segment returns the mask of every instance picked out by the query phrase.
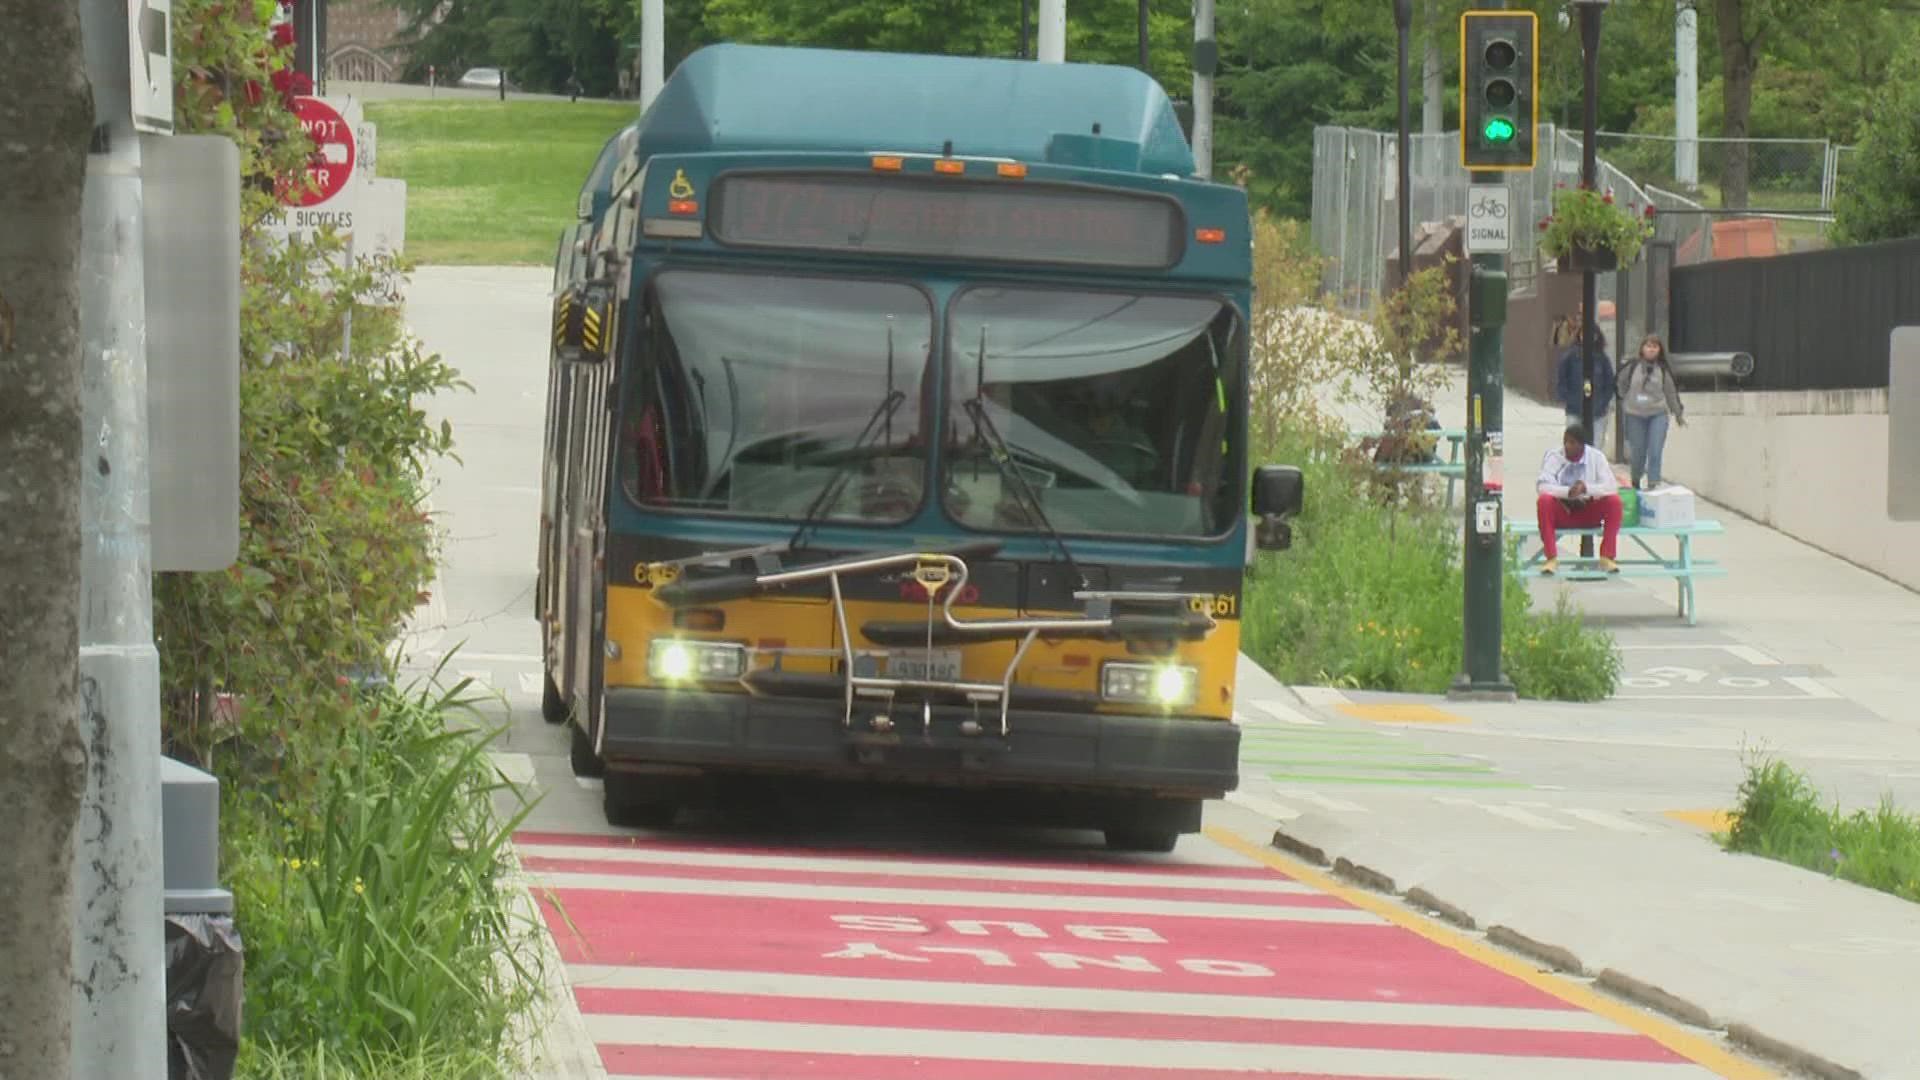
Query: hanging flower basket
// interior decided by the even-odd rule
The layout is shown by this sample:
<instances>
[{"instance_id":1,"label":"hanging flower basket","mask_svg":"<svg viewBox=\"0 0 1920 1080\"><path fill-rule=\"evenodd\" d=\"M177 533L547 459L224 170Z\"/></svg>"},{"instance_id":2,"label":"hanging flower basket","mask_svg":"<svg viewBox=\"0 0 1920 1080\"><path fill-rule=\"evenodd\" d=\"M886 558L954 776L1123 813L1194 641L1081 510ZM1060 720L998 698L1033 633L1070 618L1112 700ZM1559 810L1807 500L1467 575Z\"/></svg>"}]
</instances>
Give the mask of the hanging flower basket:
<instances>
[{"instance_id":1,"label":"hanging flower basket","mask_svg":"<svg viewBox=\"0 0 1920 1080\"><path fill-rule=\"evenodd\" d=\"M1578 273L1590 270L1597 273L1612 272L1619 269L1620 259L1612 248L1604 247L1574 246L1557 259L1558 270L1567 273Z\"/></svg>"},{"instance_id":2,"label":"hanging flower basket","mask_svg":"<svg viewBox=\"0 0 1920 1080\"><path fill-rule=\"evenodd\" d=\"M1543 257L1555 260L1561 272L1611 272L1634 263L1644 243L1653 235L1654 206L1623 208L1615 202L1612 190L1602 193L1584 187L1572 188L1561 187L1554 192L1553 214L1539 222L1539 250Z\"/></svg>"}]
</instances>

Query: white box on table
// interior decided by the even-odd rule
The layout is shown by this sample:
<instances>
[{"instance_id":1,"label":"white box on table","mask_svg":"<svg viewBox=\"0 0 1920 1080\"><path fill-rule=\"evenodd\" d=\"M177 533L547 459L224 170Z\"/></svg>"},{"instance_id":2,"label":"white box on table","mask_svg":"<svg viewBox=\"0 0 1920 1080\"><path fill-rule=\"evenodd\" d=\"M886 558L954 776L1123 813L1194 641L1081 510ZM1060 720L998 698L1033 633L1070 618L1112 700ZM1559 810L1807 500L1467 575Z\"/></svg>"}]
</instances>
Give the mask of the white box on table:
<instances>
[{"instance_id":1,"label":"white box on table","mask_svg":"<svg viewBox=\"0 0 1920 1080\"><path fill-rule=\"evenodd\" d=\"M1641 519L1643 524L1661 528L1683 528L1696 523L1695 497L1689 488L1677 485L1666 485L1641 494Z\"/></svg>"}]
</instances>

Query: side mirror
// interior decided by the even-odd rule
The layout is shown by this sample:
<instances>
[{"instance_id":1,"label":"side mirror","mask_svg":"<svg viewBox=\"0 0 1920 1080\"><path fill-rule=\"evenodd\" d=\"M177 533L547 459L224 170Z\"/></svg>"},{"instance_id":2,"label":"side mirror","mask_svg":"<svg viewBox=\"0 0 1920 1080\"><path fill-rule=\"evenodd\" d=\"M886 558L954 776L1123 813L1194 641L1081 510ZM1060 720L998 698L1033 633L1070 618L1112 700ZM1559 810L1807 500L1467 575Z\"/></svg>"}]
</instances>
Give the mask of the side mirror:
<instances>
[{"instance_id":1,"label":"side mirror","mask_svg":"<svg viewBox=\"0 0 1920 1080\"><path fill-rule=\"evenodd\" d=\"M1255 538L1257 547L1264 550L1283 550L1291 546L1291 529L1284 518L1300 513L1304 503L1304 479L1300 470L1293 466L1263 466L1256 469L1253 480L1252 511L1258 519Z\"/></svg>"},{"instance_id":2,"label":"side mirror","mask_svg":"<svg viewBox=\"0 0 1920 1080\"><path fill-rule=\"evenodd\" d=\"M584 363L596 363L606 360L611 350L613 288L605 281L576 282L565 288L555 300L552 333L556 353L562 360Z\"/></svg>"},{"instance_id":3,"label":"side mirror","mask_svg":"<svg viewBox=\"0 0 1920 1080\"><path fill-rule=\"evenodd\" d=\"M1256 469L1253 480L1252 509L1254 514L1262 517L1295 515L1302 511L1304 495L1304 478L1299 468L1292 466L1262 466Z\"/></svg>"}]
</instances>

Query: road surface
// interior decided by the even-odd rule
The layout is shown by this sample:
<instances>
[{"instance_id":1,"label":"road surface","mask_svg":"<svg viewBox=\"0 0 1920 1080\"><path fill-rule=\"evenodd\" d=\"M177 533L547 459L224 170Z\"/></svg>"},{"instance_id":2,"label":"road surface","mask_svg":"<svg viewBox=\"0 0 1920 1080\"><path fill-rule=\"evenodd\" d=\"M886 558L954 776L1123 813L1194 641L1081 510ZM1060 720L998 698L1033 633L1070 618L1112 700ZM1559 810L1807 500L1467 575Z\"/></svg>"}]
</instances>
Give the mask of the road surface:
<instances>
[{"instance_id":1,"label":"road surface","mask_svg":"<svg viewBox=\"0 0 1920 1080\"><path fill-rule=\"evenodd\" d=\"M999 828L974 819L966 807L933 801L809 799L749 817L698 813L672 833L621 832L605 825L594 784L571 776L564 732L540 722L538 646L530 613L545 372L546 270L423 269L411 288L410 323L476 387L435 407L454 422L462 463L442 467L432 505L451 533L440 579L409 643L416 666L440 661L498 691L511 726L496 759L542 798L517 842L598 1056L612 1077L974 1078L1070 1080L1284 1076L1562 1080L1773 1075L1729 1056L1715 1039L1596 993L1374 895L1347 887L1268 847L1275 818L1298 804L1361 808L1358 795L1286 780L1381 769L1452 798L1508 794L1497 770L1449 749L1398 751L1403 732L1310 717L1267 687L1243 708L1250 786L1237 800L1209 805L1207 829L1164 857L1108 854L1096 834Z\"/></svg>"}]
</instances>

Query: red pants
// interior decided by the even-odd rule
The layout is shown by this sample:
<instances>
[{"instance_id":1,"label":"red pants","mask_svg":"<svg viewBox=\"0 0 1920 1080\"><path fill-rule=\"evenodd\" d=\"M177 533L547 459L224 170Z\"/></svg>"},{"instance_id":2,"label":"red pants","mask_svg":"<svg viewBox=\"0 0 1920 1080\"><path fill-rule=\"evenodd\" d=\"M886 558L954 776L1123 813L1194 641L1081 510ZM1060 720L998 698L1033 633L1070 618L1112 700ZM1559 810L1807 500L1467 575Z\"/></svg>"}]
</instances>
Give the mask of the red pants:
<instances>
[{"instance_id":1,"label":"red pants","mask_svg":"<svg viewBox=\"0 0 1920 1080\"><path fill-rule=\"evenodd\" d=\"M1537 514L1540 536L1548 559L1558 558L1556 530L1562 528L1603 526L1600 556L1611 560L1616 557L1618 533L1623 519L1623 505L1618 495L1609 495L1593 499L1578 510L1570 508L1557 497L1542 493L1537 499Z\"/></svg>"}]
</instances>

